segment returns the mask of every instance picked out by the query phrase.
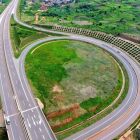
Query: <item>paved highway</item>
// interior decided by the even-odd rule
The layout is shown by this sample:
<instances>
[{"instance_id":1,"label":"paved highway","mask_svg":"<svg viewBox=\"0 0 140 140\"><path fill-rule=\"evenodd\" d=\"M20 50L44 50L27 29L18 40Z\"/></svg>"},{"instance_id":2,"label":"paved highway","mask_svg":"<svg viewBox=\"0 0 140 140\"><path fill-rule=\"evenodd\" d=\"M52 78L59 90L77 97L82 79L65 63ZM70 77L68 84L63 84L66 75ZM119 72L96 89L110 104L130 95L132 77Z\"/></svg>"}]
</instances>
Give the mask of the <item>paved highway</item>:
<instances>
[{"instance_id":1,"label":"paved highway","mask_svg":"<svg viewBox=\"0 0 140 140\"><path fill-rule=\"evenodd\" d=\"M23 84L21 80L18 72L16 66L16 62L14 59L10 40L9 29L10 18L12 13L16 6L18 1L17 0L13 0L1 16L0 23L0 44L0 51L1 55L0 60L1 67L0 72L1 87L3 103L4 113L5 111L5 117L9 117L10 121L10 125L7 125L9 139L18 140L23 140L27 139L36 140L54 140L56 139L47 121L36 102L34 98L33 94L30 93Z\"/></svg>"},{"instance_id":2,"label":"paved highway","mask_svg":"<svg viewBox=\"0 0 140 140\"><path fill-rule=\"evenodd\" d=\"M25 50L21 56L19 61L16 61L13 56L11 44L9 34L9 21L12 13L16 14L15 13L18 0L13 0L3 13L0 18L0 66L1 64L0 71L0 87L3 104L3 108L5 113L5 117L10 116L11 125L6 126L8 130L9 139L16 140L22 140L26 139L37 140L52 140L56 139L48 123L40 109L36 103L36 102L29 86L25 75L24 66L24 58L29 49L33 47L35 43ZM129 91L127 97L119 107L110 114L101 120L87 128L66 139L71 140L81 140L86 139L105 140L109 140L115 137L124 131L138 116L140 112L140 107L139 103L140 97L140 69L138 65L128 56L119 49L120 53L118 53L118 49L104 42L89 37L79 36L66 33L62 33L61 34L70 36L66 38L85 41L91 43L96 44L105 49L114 55L119 58L119 59L124 65L129 75L130 83ZM27 25L21 22L17 19L15 14L16 21L28 27L32 28L32 26ZM36 27L33 28L49 32L53 32L55 31L51 31ZM57 38L48 38L43 41L50 40L63 38L62 36ZM38 41L42 43L42 40ZM60 32L54 32L56 33L60 33Z\"/></svg>"},{"instance_id":3,"label":"paved highway","mask_svg":"<svg viewBox=\"0 0 140 140\"><path fill-rule=\"evenodd\" d=\"M20 120L20 114L15 100L15 96L13 90L13 88L10 81L10 78L6 62L4 50L5 42L4 43L3 32L4 30L3 26L5 23L4 17L6 17L6 15L9 10L11 6L11 4L10 4L1 16L0 19L0 91L2 99L3 107L4 116L5 118L9 117L10 119L10 125L8 125L6 126L9 138L11 140L19 139L20 140L20 138L26 139L24 135L24 129L21 127L23 127L19 120Z\"/></svg>"}]
</instances>

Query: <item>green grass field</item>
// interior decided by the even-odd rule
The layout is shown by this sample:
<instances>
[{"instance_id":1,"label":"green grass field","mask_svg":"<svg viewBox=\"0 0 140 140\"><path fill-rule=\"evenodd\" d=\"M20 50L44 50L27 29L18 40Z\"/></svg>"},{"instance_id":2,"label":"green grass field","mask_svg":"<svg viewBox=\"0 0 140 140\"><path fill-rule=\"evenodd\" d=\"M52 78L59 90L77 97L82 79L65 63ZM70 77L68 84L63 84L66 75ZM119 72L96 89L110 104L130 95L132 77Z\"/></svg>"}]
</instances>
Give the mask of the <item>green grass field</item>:
<instances>
[{"instance_id":1,"label":"green grass field","mask_svg":"<svg viewBox=\"0 0 140 140\"><path fill-rule=\"evenodd\" d=\"M55 126L61 123L65 120L69 118L73 118L73 121L60 127L54 128L54 132L66 129L74 125L83 121L97 113L113 102L118 95L122 85L122 76L120 70L112 57L108 53L101 49L93 45L86 43L76 41L63 40L59 41L55 41L46 43L38 46L34 49L31 50L27 56L25 65L26 73L32 88L36 96L41 99L41 100L45 106L44 112L47 117L51 113L70 108L72 105L79 104L78 109L66 112L62 114L58 114L49 120L51 126ZM78 117L73 117L75 115Z\"/></svg>"},{"instance_id":2,"label":"green grass field","mask_svg":"<svg viewBox=\"0 0 140 140\"><path fill-rule=\"evenodd\" d=\"M140 1L134 0L125 0L121 1L111 0L81 0L76 0L75 3L72 3L68 5L62 6L57 6L49 7L49 10L44 12L38 11L40 7L39 3L36 3L32 5L29 5L22 0L21 8L21 19L25 21L30 23L34 23L34 17L37 12L40 15L38 24L56 24L65 26L74 27L86 28L98 31L100 31L117 35L117 34L122 33L136 34L140 34L140 11L139 9L140 5ZM46 18L46 21L42 20L42 16Z\"/></svg>"}]
</instances>

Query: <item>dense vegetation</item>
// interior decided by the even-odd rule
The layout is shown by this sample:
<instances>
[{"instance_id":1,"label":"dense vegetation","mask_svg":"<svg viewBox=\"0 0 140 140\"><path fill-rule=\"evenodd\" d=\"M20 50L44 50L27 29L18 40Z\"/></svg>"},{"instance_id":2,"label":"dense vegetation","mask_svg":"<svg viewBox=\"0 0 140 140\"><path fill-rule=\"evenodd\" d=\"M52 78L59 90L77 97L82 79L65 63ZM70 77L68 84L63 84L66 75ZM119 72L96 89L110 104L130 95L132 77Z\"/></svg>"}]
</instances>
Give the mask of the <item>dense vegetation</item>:
<instances>
[{"instance_id":1,"label":"dense vegetation","mask_svg":"<svg viewBox=\"0 0 140 140\"><path fill-rule=\"evenodd\" d=\"M5 129L1 128L0 129L0 140L8 140L8 137Z\"/></svg>"},{"instance_id":2,"label":"dense vegetation","mask_svg":"<svg viewBox=\"0 0 140 140\"><path fill-rule=\"evenodd\" d=\"M140 32L140 11L139 9L140 5L140 1L134 0L121 0L123 1L115 0L85 0L76 0L75 3L63 6L57 6L49 7L48 11L41 11L43 12L38 11L40 6L38 5L41 3L35 3L29 7L28 4L23 2L23 5L21 9L22 15L22 19L28 21L32 23L34 22L34 17L36 13L39 13L40 17L39 25L40 24L57 24L67 26L86 28L88 28L94 30L101 31L114 34L125 33L137 34L137 36ZM46 17L46 21L45 22L41 20L41 17ZM26 0L21 0L24 1Z\"/></svg>"}]
</instances>

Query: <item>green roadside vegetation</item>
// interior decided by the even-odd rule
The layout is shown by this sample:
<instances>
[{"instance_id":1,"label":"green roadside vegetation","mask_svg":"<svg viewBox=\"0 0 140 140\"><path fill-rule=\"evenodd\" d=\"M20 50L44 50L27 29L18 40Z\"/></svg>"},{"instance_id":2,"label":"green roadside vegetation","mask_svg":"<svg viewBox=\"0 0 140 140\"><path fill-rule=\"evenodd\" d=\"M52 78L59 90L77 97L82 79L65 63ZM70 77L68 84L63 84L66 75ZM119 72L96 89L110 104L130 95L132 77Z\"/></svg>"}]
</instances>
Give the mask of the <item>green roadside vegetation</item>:
<instances>
[{"instance_id":1,"label":"green roadside vegetation","mask_svg":"<svg viewBox=\"0 0 140 140\"><path fill-rule=\"evenodd\" d=\"M8 138L6 130L4 128L0 128L0 140L8 140Z\"/></svg>"},{"instance_id":2,"label":"green roadside vegetation","mask_svg":"<svg viewBox=\"0 0 140 140\"><path fill-rule=\"evenodd\" d=\"M58 36L58 34L49 33L43 32L38 31L32 28L32 29L25 27L21 25L16 22L15 21L13 17L12 17L10 22L11 24L10 33L11 39L13 50L15 57L19 57L19 56L25 47L27 47L27 46L35 41L39 40L40 39L51 36Z\"/></svg>"},{"instance_id":3,"label":"green roadside vegetation","mask_svg":"<svg viewBox=\"0 0 140 140\"><path fill-rule=\"evenodd\" d=\"M2 3L0 3L0 15L9 3L11 0L2 0Z\"/></svg>"},{"instance_id":4,"label":"green roadside vegetation","mask_svg":"<svg viewBox=\"0 0 140 140\"><path fill-rule=\"evenodd\" d=\"M0 128L0 140L8 140L8 138L7 133L5 128ZM2 109L2 103L0 98L0 109Z\"/></svg>"},{"instance_id":5,"label":"green roadside vegetation","mask_svg":"<svg viewBox=\"0 0 140 140\"><path fill-rule=\"evenodd\" d=\"M80 126L66 132L62 134L57 134L58 139L62 139L94 123L105 116L113 110L122 102L125 97L127 93L129 81L128 76L122 64L120 64L124 72L126 80L124 92L120 98L114 106L96 117L89 120L87 119L98 113L112 103L117 97L119 93L122 86L122 75L120 70L118 66L112 56L105 51L93 45L86 43L77 41L63 40L55 41L42 44L31 50L27 56L25 65L26 71L27 76L31 85L32 89L37 97L41 100L45 107L43 111L48 119L50 124L55 132L59 132L67 129L77 124L81 123Z\"/></svg>"},{"instance_id":6,"label":"green roadside vegetation","mask_svg":"<svg viewBox=\"0 0 140 140\"><path fill-rule=\"evenodd\" d=\"M69 4L60 6L56 5L52 6L53 7L48 7L48 10L44 11L40 11L41 4L38 0L30 5L28 0L21 0L20 9L20 13L21 20L22 20L31 24L35 23L35 15L37 12L39 16L38 23L36 24L41 24L45 25L49 24L54 25L59 25L71 27L77 27L100 31L117 35L121 33L128 33L140 37L140 11L139 9L140 5L140 1L136 0L121 0L123 1L113 0L75 0L75 4L74 2Z\"/></svg>"}]
</instances>

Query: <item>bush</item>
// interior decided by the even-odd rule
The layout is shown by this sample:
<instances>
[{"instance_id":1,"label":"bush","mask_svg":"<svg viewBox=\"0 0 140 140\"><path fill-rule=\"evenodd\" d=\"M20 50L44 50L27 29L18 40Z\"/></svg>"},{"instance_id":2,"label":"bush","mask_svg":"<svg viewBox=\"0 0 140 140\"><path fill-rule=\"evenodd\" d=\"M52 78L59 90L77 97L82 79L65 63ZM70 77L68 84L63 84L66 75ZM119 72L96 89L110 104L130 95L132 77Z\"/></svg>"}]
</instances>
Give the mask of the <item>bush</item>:
<instances>
[{"instance_id":1,"label":"bush","mask_svg":"<svg viewBox=\"0 0 140 140\"><path fill-rule=\"evenodd\" d=\"M92 107L96 106L100 104L102 100L100 97L97 97L93 98L89 98L89 99L84 101L81 103L80 104L81 107L87 110L88 110Z\"/></svg>"}]
</instances>

